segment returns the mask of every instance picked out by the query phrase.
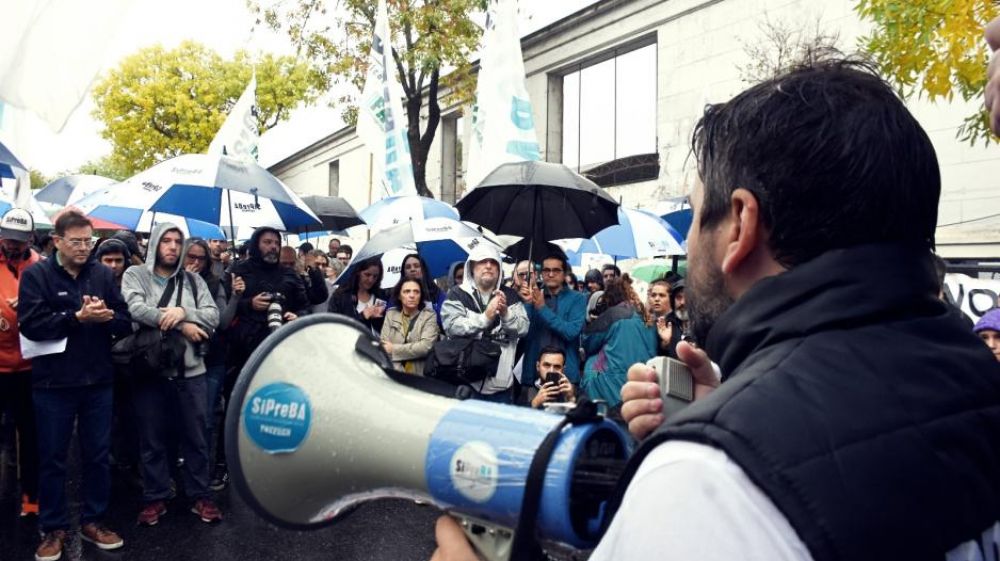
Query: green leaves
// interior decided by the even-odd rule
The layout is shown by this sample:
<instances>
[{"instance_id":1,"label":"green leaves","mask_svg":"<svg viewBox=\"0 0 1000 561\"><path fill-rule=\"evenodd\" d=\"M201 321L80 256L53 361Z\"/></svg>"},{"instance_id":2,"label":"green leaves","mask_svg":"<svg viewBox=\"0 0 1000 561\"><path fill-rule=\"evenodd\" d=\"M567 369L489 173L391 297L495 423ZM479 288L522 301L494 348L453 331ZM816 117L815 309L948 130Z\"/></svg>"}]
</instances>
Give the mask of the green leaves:
<instances>
[{"instance_id":1,"label":"green leaves","mask_svg":"<svg viewBox=\"0 0 1000 561\"><path fill-rule=\"evenodd\" d=\"M951 100L957 93L964 101L980 97L986 82L986 70L989 54L983 35L985 25L1000 14L1000 7L992 0L858 0L857 12L875 25L870 34L861 39L862 48L868 51L904 97L925 95L932 101L940 98ZM973 144L980 140L987 142L998 140L989 131L984 113L980 111L968 117L958 131L958 137Z\"/></svg>"},{"instance_id":2,"label":"green leaves","mask_svg":"<svg viewBox=\"0 0 1000 561\"><path fill-rule=\"evenodd\" d=\"M112 142L113 150L108 160L100 165L115 171L114 176L134 174L165 159L185 153L200 153L205 151L232 107L246 87L256 68L257 82L258 126L261 133L285 119L298 104L315 100L325 84L321 75L307 65L298 62L292 57L270 55L256 56L240 51L229 61L199 43L187 41L171 51L159 46L146 48L124 59L119 66L102 77L92 90L95 103L94 117L104 123L103 137Z\"/></svg>"}]
</instances>

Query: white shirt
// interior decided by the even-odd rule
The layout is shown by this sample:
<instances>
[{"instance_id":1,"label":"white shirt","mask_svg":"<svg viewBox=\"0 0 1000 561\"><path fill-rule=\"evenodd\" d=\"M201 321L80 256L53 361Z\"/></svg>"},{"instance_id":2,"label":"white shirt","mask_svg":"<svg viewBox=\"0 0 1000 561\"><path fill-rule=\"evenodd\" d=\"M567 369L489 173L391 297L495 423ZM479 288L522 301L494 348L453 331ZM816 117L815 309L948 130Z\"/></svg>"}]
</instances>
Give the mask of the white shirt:
<instances>
[{"instance_id":1,"label":"white shirt","mask_svg":"<svg viewBox=\"0 0 1000 561\"><path fill-rule=\"evenodd\" d=\"M811 555L786 518L773 503L723 451L706 445L682 441L670 441L658 446L645 458L627 489L622 505L601 542L590 557L590 561L669 560L730 561L734 559L769 561L812 561Z\"/></svg>"}]
</instances>

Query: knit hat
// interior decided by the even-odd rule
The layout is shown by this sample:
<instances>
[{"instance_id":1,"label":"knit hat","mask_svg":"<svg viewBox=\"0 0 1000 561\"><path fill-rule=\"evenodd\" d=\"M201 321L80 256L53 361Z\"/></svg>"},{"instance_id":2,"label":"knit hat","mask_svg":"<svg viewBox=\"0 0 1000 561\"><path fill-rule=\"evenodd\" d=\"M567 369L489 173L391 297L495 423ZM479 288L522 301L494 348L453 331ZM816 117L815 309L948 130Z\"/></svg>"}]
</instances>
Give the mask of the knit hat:
<instances>
[{"instance_id":1,"label":"knit hat","mask_svg":"<svg viewBox=\"0 0 1000 561\"><path fill-rule=\"evenodd\" d=\"M976 323L973 331L976 333L986 330L991 330L1000 332L1000 308L993 308L980 318L978 322Z\"/></svg>"}]
</instances>

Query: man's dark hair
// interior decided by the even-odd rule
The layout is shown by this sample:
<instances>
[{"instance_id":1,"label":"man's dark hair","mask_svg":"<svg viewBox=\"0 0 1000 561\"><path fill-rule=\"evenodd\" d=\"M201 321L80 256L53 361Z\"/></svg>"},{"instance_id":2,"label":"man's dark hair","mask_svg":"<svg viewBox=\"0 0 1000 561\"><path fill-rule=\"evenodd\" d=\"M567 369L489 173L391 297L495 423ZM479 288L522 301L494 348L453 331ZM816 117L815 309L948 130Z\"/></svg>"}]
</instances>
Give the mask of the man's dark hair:
<instances>
[{"instance_id":1,"label":"man's dark hair","mask_svg":"<svg viewBox=\"0 0 1000 561\"><path fill-rule=\"evenodd\" d=\"M606 264L601 269L602 273L609 270L613 271L616 278L621 276L621 272L620 268L613 264Z\"/></svg>"},{"instance_id":2,"label":"man's dark hair","mask_svg":"<svg viewBox=\"0 0 1000 561\"><path fill-rule=\"evenodd\" d=\"M77 210L67 210L58 216L54 224L54 233L59 236L64 236L67 230L82 227L93 227L92 223L87 217Z\"/></svg>"},{"instance_id":3,"label":"man's dark hair","mask_svg":"<svg viewBox=\"0 0 1000 561\"><path fill-rule=\"evenodd\" d=\"M343 252L347 253L348 257L352 257L353 255L353 249L350 245L346 244L341 244L337 251L338 253Z\"/></svg>"},{"instance_id":4,"label":"man's dark hair","mask_svg":"<svg viewBox=\"0 0 1000 561\"><path fill-rule=\"evenodd\" d=\"M408 282L416 283L420 288L420 299L418 303L417 309L422 310L428 300L428 288L422 279L409 279L402 275L400 279L392 289L391 294L393 301L398 305L400 310L402 310L401 295L404 284Z\"/></svg>"},{"instance_id":5,"label":"man's dark hair","mask_svg":"<svg viewBox=\"0 0 1000 561\"><path fill-rule=\"evenodd\" d=\"M769 233L769 246L776 260L787 268L800 264L832 249L881 242L902 242L933 248L940 188L940 175L935 151L926 133L890 87L868 63L851 60L829 60L802 67L748 89L726 103L709 106L693 131L692 147L704 188L699 227L703 229L719 224L729 210L731 194L738 188L748 189L758 200L761 221Z\"/></svg>"},{"instance_id":6,"label":"man's dark hair","mask_svg":"<svg viewBox=\"0 0 1000 561\"><path fill-rule=\"evenodd\" d=\"M936 254L931 254L931 258L937 275L939 291L944 288L947 271L947 264L943 258Z\"/></svg>"},{"instance_id":7,"label":"man's dark hair","mask_svg":"<svg viewBox=\"0 0 1000 561\"><path fill-rule=\"evenodd\" d=\"M562 356L565 363L566 354L565 350L557 346L551 345L547 345L541 349L538 356L539 356L539 361L543 355L550 354L558 354Z\"/></svg>"},{"instance_id":8,"label":"man's dark hair","mask_svg":"<svg viewBox=\"0 0 1000 561\"><path fill-rule=\"evenodd\" d=\"M298 247L298 251L306 253L312 251L314 248L313 244L309 242L305 242L299 245Z\"/></svg>"}]
</instances>

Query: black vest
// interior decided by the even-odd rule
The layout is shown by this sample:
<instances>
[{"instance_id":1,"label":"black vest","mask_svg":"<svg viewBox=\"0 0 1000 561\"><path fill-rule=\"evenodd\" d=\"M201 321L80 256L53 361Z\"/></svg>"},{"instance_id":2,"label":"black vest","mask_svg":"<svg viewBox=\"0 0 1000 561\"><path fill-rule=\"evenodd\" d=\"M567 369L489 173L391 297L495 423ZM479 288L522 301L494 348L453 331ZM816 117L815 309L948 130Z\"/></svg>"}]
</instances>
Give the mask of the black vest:
<instances>
[{"instance_id":1,"label":"black vest","mask_svg":"<svg viewBox=\"0 0 1000 561\"><path fill-rule=\"evenodd\" d=\"M816 561L853 560L940 560L963 543L975 541L1000 518L1000 365L981 342L936 297L936 278L926 251L883 245L831 251L784 274L760 281L721 317L711 331L704 348L728 376L718 390L682 411L645 440L631 460L619 489L623 490L644 457L657 445L668 439L695 441L721 449L744 470L785 515Z\"/></svg>"}]
</instances>

